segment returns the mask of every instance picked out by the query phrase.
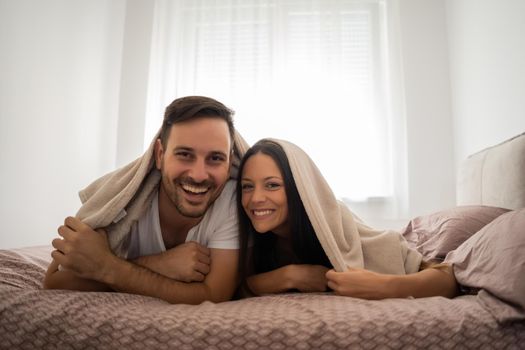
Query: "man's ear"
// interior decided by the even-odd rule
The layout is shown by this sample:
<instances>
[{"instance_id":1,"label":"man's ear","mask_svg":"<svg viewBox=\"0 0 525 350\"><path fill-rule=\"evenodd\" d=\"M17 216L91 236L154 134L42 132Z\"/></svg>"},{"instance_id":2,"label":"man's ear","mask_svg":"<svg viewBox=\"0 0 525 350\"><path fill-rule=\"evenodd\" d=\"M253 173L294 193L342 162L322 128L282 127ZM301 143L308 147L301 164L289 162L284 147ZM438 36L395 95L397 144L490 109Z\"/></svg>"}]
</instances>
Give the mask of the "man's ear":
<instances>
[{"instance_id":1,"label":"man's ear","mask_svg":"<svg viewBox=\"0 0 525 350\"><path fill-rule=\"evenodd\" d=\"M161 140L159 139L157 139L155 144L154 153L156 165L156 167L159 171L161 169L162 161L164 153L164 151Z\"/></svg>"}]
</instances>

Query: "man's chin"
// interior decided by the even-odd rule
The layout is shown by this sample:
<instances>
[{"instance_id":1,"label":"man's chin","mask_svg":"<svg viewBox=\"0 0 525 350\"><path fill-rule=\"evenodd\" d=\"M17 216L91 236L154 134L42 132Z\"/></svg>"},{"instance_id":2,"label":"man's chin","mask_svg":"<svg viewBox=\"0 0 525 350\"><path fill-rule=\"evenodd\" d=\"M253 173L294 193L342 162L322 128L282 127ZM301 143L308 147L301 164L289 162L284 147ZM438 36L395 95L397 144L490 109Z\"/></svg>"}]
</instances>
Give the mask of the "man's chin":
<instances>
[{"instance_id":1,"label":"man's chin","mask_svg":"<svg viewBox=\"0 0 525 350\"><path fill-rule=\"evenodd\" d=\"M205 213L207 209L207 205L204 205L204 207L197 207L199 208L193 207L188 207L188 205L184 205L186 206L182 206L178 207L178 210L181 215L187 217L194 218L198 218L202 217Z\"/></svg>"}]
</instances>

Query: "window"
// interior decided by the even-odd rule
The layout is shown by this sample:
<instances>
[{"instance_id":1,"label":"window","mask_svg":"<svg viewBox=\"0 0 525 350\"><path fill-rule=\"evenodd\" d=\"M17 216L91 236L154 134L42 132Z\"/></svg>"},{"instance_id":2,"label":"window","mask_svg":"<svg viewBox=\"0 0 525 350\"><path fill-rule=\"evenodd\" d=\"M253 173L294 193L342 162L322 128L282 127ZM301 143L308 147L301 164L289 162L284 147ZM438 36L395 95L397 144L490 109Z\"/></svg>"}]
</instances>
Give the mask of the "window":
<instances>
[{"instance_id":1,"label":"window","mask_svg":"<svg viewBox=\"0 0 525 350\"><path fill-rule=\"evenodd\" d=\"M151 71L149 113L146 142L148 142L160 124L163 108L176 97L198 94L217 98L236 111L235 119L236 127L250 144L264 137L282 138L296 143L313 158L337 196L355 201L393 196L391 123L387 106L387 60L384 1L326 0L216 0L158 1Z\"/></svg>"}]
</instances>

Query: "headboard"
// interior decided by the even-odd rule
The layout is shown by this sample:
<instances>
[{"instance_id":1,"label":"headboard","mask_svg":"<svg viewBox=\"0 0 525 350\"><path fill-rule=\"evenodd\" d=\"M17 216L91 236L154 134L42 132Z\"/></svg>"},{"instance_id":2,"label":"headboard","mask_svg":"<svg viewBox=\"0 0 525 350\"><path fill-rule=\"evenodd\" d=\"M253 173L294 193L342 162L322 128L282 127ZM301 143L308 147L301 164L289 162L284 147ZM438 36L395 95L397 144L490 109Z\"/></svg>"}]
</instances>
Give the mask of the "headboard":
<instances>
[{"instance_id":1,"label":"headboard","mask_svg":"<svg viewBox=\"0 0 525 350\"><path fill-rule=\"evenodd\" d=\"M476 205L478 204L512 209L525 208L525 132L501 143L485 149L469 156L460 166L457 182L457 205Z\"/></svg>"}]
</instances>

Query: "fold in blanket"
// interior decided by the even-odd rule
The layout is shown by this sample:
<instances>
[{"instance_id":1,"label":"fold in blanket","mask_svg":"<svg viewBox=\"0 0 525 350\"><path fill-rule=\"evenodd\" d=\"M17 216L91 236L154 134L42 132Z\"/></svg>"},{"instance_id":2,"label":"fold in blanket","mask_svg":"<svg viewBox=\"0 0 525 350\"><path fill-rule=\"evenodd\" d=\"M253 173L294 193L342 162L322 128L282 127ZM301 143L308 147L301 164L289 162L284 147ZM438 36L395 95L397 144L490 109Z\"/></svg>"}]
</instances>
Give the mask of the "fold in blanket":
<instances>
[{"instance_id":1,"label":"fold in blanket","mask_svg":"<svg viewBox=\"0 0 525 350\"><path fill-rule=\"evenodd\" d=\"M160 134L160 129L153 139L145 153L139 158L125 166L107 174L98 179L79 192L82 205L75 216L94 229L103 228L107 230L109 244L113 252L119 257L127 258L129 239L131 227L148 208L155 193L161 178L160 171L156 169L155 164L154 151L155 143ZM233 162L230 173L230 178L236 178L239 160L249 147L239 133L235 132Z\"/></svg>"},{"instance_id":2,"label":"fold in blanket","mask_svg":"<svg viewBox=\"0 0 525 350\"><path fill-rule=\"evenodd\" d=\"M338 201L316 165L304 151L292 143L276 139L268 139L278 144L283 148L287 156L297 188L306 211L321 244L331 263L337 271L343 271L350 267L363 268L381 273L398 274L414 273L418 271L421 261L421 254L414 250L409 248L406 241L399 232L388 230L378 230L370 228L359 220L342 202Z\"/></svg>"}]
</instances>

